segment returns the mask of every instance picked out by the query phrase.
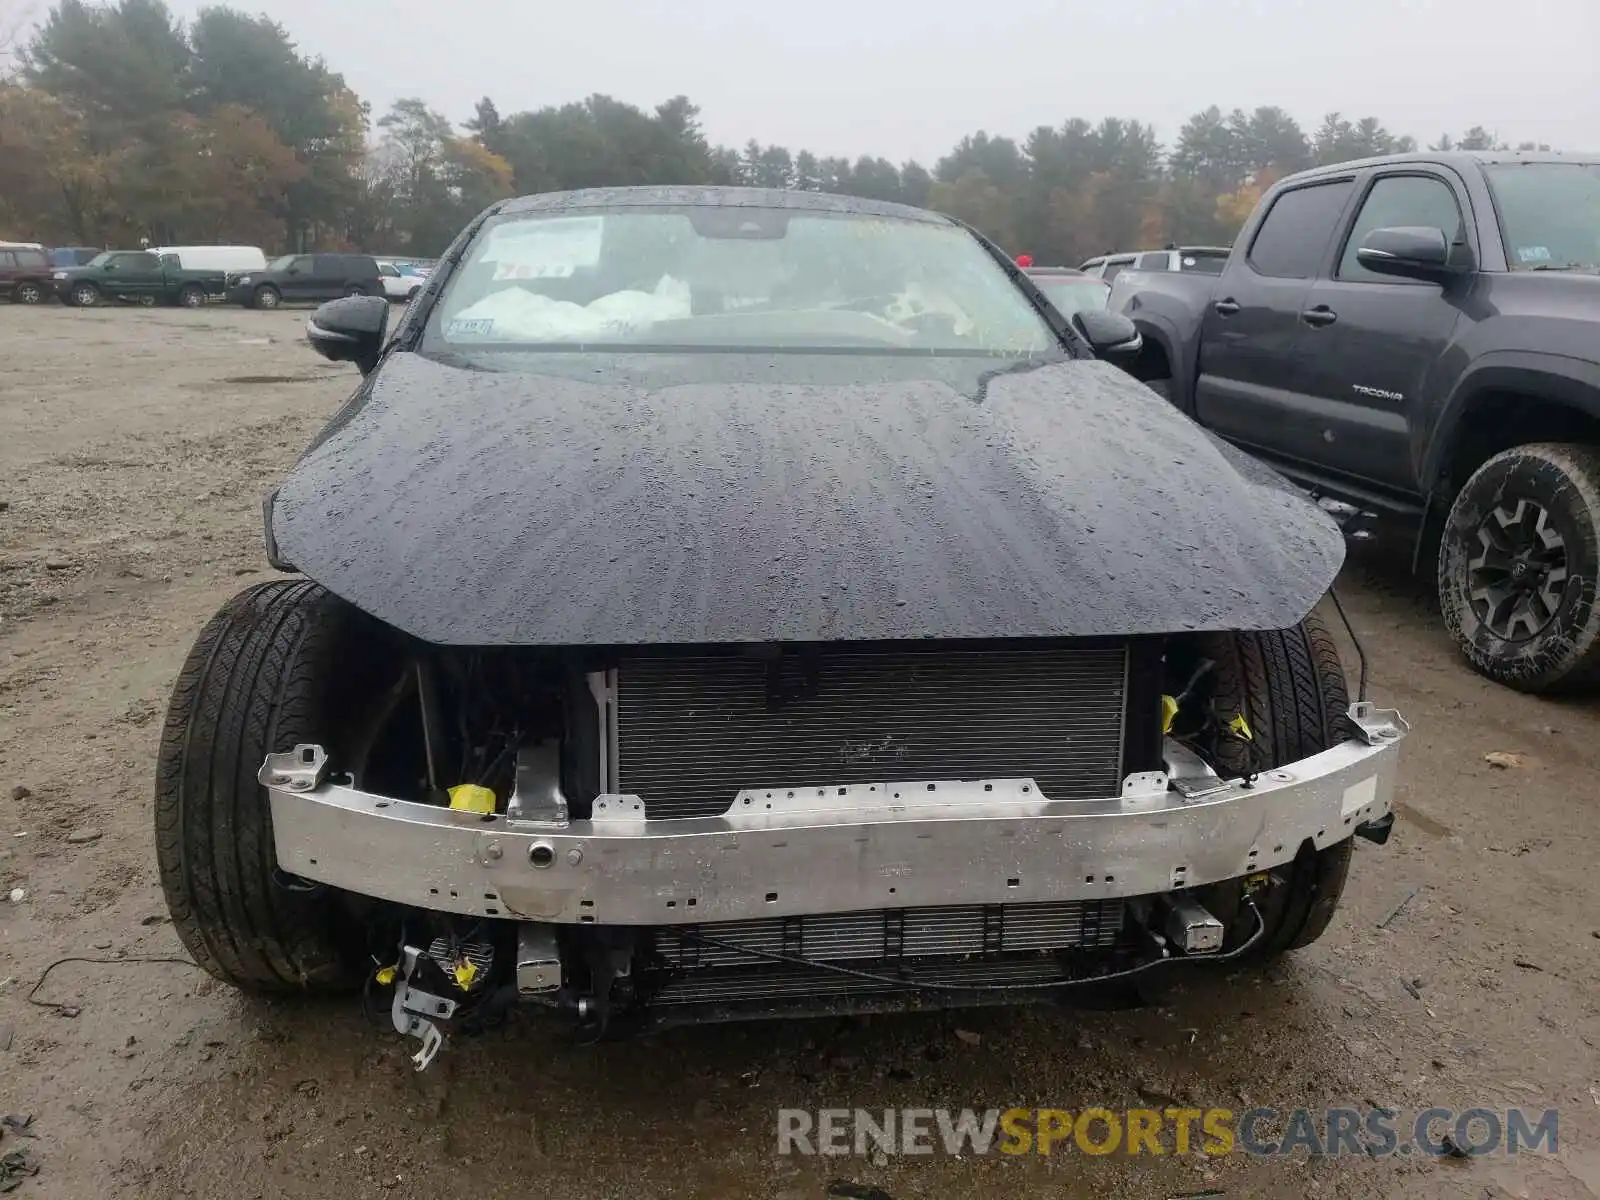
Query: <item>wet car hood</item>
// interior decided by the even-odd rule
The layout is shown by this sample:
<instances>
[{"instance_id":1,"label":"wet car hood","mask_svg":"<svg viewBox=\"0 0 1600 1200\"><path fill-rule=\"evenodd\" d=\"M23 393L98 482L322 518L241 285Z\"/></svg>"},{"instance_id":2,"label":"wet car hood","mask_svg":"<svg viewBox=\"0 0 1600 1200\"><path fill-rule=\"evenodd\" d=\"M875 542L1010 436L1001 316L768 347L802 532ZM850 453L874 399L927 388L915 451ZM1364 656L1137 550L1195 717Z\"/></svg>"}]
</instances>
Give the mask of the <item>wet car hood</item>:
<instances>
[{"instance_id":1,"label":"wet car hood","mask_svg":"<svg viewBox=\"0 0 1600 1200\"><path fill-rule=\"evenodd\" d=\"M276 493L269 522L278 558L385 622L434 644L612 645L1105 635L1287 627L1305 616L1332 583L1344 556L1336 525L1274 474L1203 431L1126 374L1099 362L1063 361L991 375L970 391L930 376L867 385L752 381L645 386L605 372L525 373L473 370L405 353L391 355L306 453Z\"/></svg>"}]
</instances>

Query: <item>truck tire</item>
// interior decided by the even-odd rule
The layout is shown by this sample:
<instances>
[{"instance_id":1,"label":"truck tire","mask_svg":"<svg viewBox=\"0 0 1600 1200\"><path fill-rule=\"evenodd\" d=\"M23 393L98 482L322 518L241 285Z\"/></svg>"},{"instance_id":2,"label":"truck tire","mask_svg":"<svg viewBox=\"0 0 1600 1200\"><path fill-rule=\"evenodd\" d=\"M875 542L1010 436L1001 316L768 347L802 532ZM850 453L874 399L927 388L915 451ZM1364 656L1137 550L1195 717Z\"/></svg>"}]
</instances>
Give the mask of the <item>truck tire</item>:
<instances>
[{"instance_id":1,"label":"truck tire","mask_svg":"<svg viewBox=\"0 0 1600 1200\"><path fill-rule=\"evenodd\" d=\"M27 305L36 305L42 302L44 295L44 290L41 284L30 281L26 281L16 285L13 291L12 298L17 303Z\"/></svg>"},{"instance_id":2,"label":"truck tire","mask_svg":"<svg viewBox=\"0 0 1600 1200\"><path fill-rule=\"evenodd\" d=\"M1313 613L1298 625L1282 631L1212 634L1200 638L1200 652L1216 663L1213 709L1226 718L1242 714L1249 727L1260 757L1255 763L1242 743L1226 743L1220 766L1244 775L1257 766L1279 767L1324 751L1352 736L1347 717L1349 705L1347 682L1335 642L1321 618ZM1255 898L1266 926L1263 937L1245 958L1260 963L1316 941L1328 927L1346 884L1354 838L1349 838L1318 851L1307 842L1293 862L1277 870L1281 884L1261 891Z\"/></svg>"},{"instance_id":3,"label":"truck tire","mask_svg":"<svg viewBox=\"0 0 1600 1200\"><path fill-rule=\"evenodd\" d=\"M204 307L206 302L206 292L202 286L195 284L184 285L178 294L177 303L181 307L194 309Z\"/></svg>"},{"instance_id":4,"label":"truck tire","mask_svg":"<svg viewBox=\"0 0 1600 1200\"><path fill-rule=\"evenodd\" d=\"M1441 535L1438 566L1439 599L1446 627L1470 665L1490 679L1528 693L1579 692L1600 680L1600 606L1595 589L1600 564L1600 449L1574 444L1528 444L1502 452L1481 465L1455 497Z\"/></svg>"},{"instance_id":5,"label":"truck tire","mask_svg":"<svg viewBox=\"0 0 1600 1200\"><path fill-rule=\"evenodd\" d=\"M92 283L75 283L69 290L67 297L70 304L77 307L92 307L99 303L101 299L100 289Z\"/></svg>"},{"instance_id":6,"label":"truck tire","mask_svg":"<svg viewBox=\"0 0 1600 1200\"><path fill-rule=\"evenodd\" d=\"M281 295L276 288L269 285L264 285L257 288L251 296L249 306L255 308L272 310L278 308L281 303Z\"/></svg>"},{"instance_id":7,"label":"truck tire","mask_svg":"<svg viewBox=\"0 0 1600 1200\"><path fill-rule=\"evenodd\" d=\"M362 926L342 894L285 878L277 869L269 799L256 777L267 753L320 742L334 755L361 697L354 692L376 645L375 623L313 582L277 579L245 590L228 602L202 630L174 686L160 744L154 806L157 857L161 882L177 932L197 964L218 979L255 994L324 993L345 990L362 978Z\"/></svg>"}]
</instances>

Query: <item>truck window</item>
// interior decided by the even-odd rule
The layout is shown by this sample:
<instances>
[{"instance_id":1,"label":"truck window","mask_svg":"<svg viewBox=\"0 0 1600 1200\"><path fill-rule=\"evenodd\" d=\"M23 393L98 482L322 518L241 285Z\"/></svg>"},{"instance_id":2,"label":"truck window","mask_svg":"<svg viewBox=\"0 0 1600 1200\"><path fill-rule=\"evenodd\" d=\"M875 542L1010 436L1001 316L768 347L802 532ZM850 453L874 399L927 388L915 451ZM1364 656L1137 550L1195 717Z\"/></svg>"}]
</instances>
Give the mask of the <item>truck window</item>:
<instances>
[{"instance_id":1,"label":"truck window","mask_svg":"<svg viewBox=\"0 0 1600 1200\"><path fill-rule=\"evenodd\" d=\"M1123 270L1131 265L1135 256L1129 255L1108 259L1103 270L1102 276L1109 284Z\"/></svg>"},{"instance_id":2,"label":"truck window","mask_svg":"<svg viewBox=\"0 0 1600 1200\"><path fill-rule=\"evenodd\" d=\"M1170 252L1163 251L1143 254L1139 257L1137 269L1144 271L1167 271L1170 267Z\"/></svg>"},{"instance_id":3,"label":"truck window","mask_svg":"<svg viewBox=\"0 0 1600 1200\"><path fill-rule=\"evenodd\" d=\"M1268 277L1301 279L1314 277L1353 184L1351 180L1343 179L1284 191L1277 197L1255 237L1248 254L1248 261L1257 272Z\"/></svg>"},{"instance_id":4,"label":"truck window","mask_svg":"<svg viewBox=\"0 0 1600 1200\"><path fill-rule=\"evenodd\" d=\"M1448 185L1438 178L1418 175L1392 175L1379 178L1373 185L1356 218L1344 248L1337 273L1339 278L1388 283L1404 282L1369 271L1355 257L1362 242L1374 229L1395 227L1424 227L1440 229L1454 245L1464 239L1463 220L1454 194Z\"/></svg>"},{"instance_id":5,"label":"truck window","mask_svg":"<svg viewBox=\"0 0 1600 1200\"><path fill-rule=\"evenodd\" d=\"M1184 272L1194 274L1221 275L1229 257L1227 252L1205 251L1184 251L1181 256L1179 269Z\"/></svg>"}]
</instances>

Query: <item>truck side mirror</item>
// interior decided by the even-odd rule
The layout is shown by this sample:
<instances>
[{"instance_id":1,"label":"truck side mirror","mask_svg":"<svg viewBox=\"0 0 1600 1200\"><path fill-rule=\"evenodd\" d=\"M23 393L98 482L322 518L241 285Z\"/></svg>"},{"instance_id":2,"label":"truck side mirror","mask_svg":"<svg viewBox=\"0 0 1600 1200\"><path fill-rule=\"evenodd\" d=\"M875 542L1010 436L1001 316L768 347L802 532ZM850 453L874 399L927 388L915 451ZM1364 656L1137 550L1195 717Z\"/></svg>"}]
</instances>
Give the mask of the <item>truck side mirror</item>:
<instances>
[{"instance_id":1,"label":"truck side mirror","mask_svg":"<svg viewBox=\"0 0 1600 1200\"><path fill-rule=\"evenodd\" d=\"M1456 273L1450 264L1450 249L1448 239L1441 229L1428 227L1391 227L1376 229L1369 233L1358 248L1356 256L1360 265L1375 273L1414 279L1439 280Z\"/></svg>"}]
</instances>

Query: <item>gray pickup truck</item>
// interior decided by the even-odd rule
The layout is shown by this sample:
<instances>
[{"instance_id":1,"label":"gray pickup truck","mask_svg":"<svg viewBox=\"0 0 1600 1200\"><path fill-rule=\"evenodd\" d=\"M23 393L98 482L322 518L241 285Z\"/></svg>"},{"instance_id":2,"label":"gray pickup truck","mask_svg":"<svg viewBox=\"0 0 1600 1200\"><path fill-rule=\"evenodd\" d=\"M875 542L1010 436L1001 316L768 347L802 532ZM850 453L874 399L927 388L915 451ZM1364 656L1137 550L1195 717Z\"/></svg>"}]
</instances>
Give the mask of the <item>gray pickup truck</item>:
<instances>
[{"instance_id":1,"label":"gray pickup truck","mask_svg":"<svg viewBox=\"0 0 1600 1200\"><path fill-rule=\"evenodd\" d=\"M1405 522L1415 540L1414 566L1434 561L1445 624L1472 666L1493 679L1527 691L1576 690L1600 678L1600 300L1600 158L1500 153L1437 153L1385 157L1320 168L1282 180L1267 193L1243 229L1221 276L1125 271L1116 279L1109 305L1133 319L1144 341L1133 371L1206 427L1254 454L1312 492Z\"/></svg>"}]
</instances>

